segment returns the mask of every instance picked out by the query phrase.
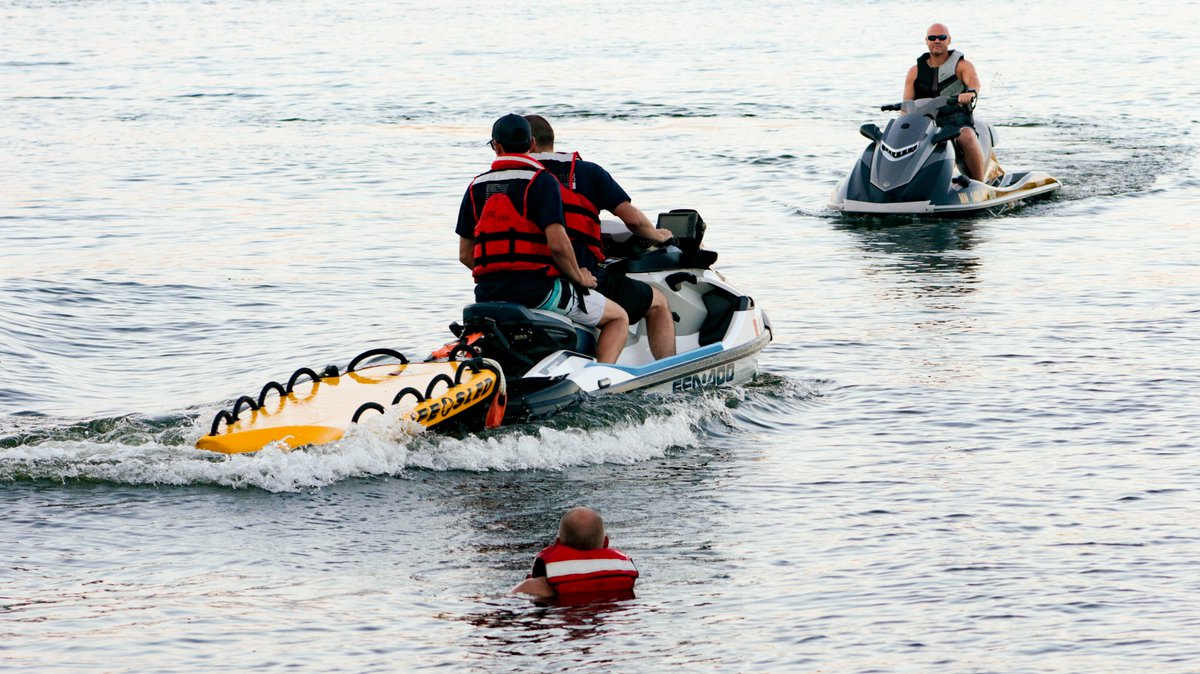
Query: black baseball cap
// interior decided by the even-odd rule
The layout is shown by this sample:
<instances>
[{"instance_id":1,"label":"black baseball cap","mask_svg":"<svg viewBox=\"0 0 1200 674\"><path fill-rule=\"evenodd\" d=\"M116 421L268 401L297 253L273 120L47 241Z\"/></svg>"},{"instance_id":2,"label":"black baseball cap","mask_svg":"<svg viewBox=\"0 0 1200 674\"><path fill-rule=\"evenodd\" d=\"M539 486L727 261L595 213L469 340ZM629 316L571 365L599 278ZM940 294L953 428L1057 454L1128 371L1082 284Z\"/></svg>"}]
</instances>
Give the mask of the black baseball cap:
<instances>
[{"instance_id":1,"label":"black baseball cap","mask_svg":"<svg viewBox=\"0 0 1200 674\"><path fill-rule=\"evenodd\" d=\"M492 140L497 141L509 151L523 151L529 148L532 142L532 132L529 122L523 117L514 113L510 113L500 118L493 124L491 136Z\"/></svg>"}]
</instances>

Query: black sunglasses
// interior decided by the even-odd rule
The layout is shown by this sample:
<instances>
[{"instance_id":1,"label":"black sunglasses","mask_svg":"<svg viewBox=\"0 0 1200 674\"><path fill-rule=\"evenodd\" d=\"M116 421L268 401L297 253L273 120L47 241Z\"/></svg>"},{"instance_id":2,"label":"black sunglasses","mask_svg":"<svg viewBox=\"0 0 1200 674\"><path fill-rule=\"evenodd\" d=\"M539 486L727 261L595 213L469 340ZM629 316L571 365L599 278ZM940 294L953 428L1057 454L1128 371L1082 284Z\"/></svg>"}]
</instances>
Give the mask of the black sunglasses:
<instances>
[{"instance_id":1,"label":"black sunglasses","mask_svg":"<svg viewBox=\"0 0 1200 674\"><path fill-rule=\"evenodd\" d=\"M950 35L944 34L937 35L928 35L927 37L928 41L944 41L948 39Z\"/></svg>"}]
</instances>

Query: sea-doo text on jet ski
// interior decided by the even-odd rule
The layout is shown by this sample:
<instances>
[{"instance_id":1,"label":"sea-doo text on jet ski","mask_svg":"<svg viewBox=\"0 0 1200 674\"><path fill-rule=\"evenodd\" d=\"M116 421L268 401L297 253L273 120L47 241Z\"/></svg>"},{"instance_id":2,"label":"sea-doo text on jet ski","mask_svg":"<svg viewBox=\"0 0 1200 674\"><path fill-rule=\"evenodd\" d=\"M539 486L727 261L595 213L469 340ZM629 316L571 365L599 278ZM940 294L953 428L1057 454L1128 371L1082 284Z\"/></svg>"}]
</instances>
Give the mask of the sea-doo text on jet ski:
<instances>
[{"instance_id":1,"label":"sea-doo text on jet ski","mask_svg":"<svg viewBox=\"0 0 1200 674\"><path fill-rule=\"evenodd\" d=\"M996 135L991 125L976 118L974 127L987 162L984 182L969 179L951 141L959 135L959 128L939 128L935 120L940 109L957 104L953 95L881 106L882 111L901 111L900 117L888 122L883 132L874 124L864 124L859 132L871 141L848 177L831 194L830 208L853 214L964 214L977 211L1002 212L1034 197L1047 196L1062 186L1058 180L1040 171L1005 173L997 163L993 149L996 143Z\"/></svg>"}]
</instances>

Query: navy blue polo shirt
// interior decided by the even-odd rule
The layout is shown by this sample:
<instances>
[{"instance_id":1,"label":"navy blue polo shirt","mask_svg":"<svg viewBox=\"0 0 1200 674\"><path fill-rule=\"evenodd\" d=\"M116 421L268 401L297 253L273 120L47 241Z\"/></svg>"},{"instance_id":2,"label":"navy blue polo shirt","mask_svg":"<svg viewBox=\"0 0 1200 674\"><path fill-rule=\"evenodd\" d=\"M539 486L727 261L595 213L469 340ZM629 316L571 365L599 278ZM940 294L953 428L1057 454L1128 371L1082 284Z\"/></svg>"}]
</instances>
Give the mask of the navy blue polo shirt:
<instances>
[{"instance_id":1,"label":"navy blue polo shirt","mask_svg":"<svg viewBox=\"0 0 1200 674\"><path fill-rule=\"evenodd\" d=\"M614 212L616 207L625 202L631 201L630 197L605 169L599 165L585 160L578 160L575 165L576 191L584 196L599 209Z\"/></svg>"},{"instance_id":2,"label":"navy blue polo shirt","mask_svg":"<svg viewBox=\"0 0 1200 674\"><path fill-rule=\"evenodd\" d=\"M475 287L476 302L497 301L506 301L519 303L529 307L536 307L544 301L552 289L553 279L538 271L500 271L480 276ZM526 217L542 230L553 224L561 225L564 221L561 196L558 183L551 174L543 171L536 176L528 192ZM473 208L468 187L461 203L455 232L461 237L473 239L477 216ZM514 202L518 209L522 206Z\"/></svg>"},{"instance_id":3,"label":"navy blue polo shirt","mask_svg":"<svg viewBox=\"0 0 1200 674\"><path fill-rule=\"evenodd\" d=\"M596 163L580 159L575 161L575 191L585 197L599 210L605 210L615 214L615 208L625 202L631 201L630 197L608 172ZM573 242L573 246L579 266L590 270L595 274L602 273L594 256L584 243ZM544 164L565 182L567 175L570 171L570 161L542 160Z\"/></svg>"}]
</instances>

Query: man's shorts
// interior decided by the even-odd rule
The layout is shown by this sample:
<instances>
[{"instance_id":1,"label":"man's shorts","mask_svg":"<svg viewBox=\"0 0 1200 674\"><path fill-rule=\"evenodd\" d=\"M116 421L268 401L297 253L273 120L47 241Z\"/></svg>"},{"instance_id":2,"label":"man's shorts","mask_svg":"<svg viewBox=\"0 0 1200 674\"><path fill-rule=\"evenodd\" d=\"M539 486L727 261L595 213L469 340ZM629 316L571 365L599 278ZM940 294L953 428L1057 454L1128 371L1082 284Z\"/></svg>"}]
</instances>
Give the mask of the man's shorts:
<instances>
[{"instance_id":1,"label":"man's shorts","mask_svg":"<svg viewBox=\"0 0 1200 674\"><path fill-rule=\"evenodd\" d=\"M542 303L534 308L552 311L566 316L572 320L589 327L597 327L603 316L606 299L600 292L583 290L587 294L580 298L576 285L562 278L556 278L550 293Z\"/></svg>"},{"instance_id":2,"label":"man's shorts","mask_svg":"<svg viewBox=\"0 0 1200 674\"><path fill-rule=\"evenodd\" d=\"M973 112L970 109L959 106L954 106L953 110L948 112L942 112L937 115L936 122L939 128L944 128L948 127L957 128L974 128Z\"/></svg>"},{"instance_id":3,"label":"man's shorts","mask_svg":"<svg viewBox=\"0 0 1200 674\"><path fill-rule=\"evenodd\" d=\"M606 270L601 274L597 290L606 297L615 302L624 309L628 315L630 326L634 325L643 318L651 306L653 299L653 292L651 286L641 281L630 279L623 273L615 271Z\"/></svg>"}]
</instances>

